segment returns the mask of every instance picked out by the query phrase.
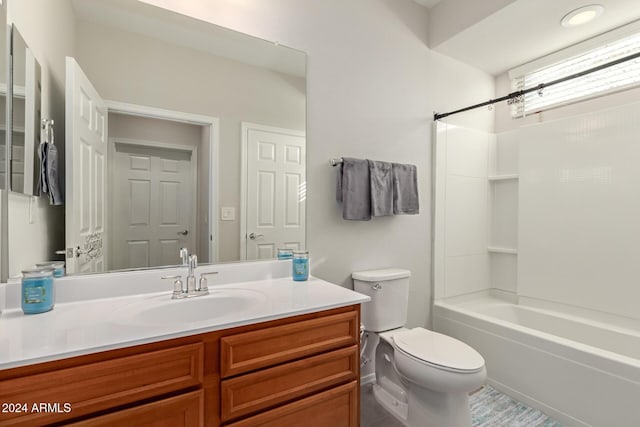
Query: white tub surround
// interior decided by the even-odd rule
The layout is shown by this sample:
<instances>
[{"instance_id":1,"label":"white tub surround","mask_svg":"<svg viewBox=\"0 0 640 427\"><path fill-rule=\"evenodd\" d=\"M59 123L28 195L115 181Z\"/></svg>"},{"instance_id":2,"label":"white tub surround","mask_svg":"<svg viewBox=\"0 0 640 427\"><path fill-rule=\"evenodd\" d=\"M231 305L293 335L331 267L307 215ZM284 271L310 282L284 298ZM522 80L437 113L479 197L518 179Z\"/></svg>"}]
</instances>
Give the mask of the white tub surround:
<instances>
[{"instance_id":1,"label":"white tub surround","mask_svg":"<svg viewBox=\"0 0 640 427\"><path fill-rule=\"evenodd\" d=\"M567 426L604 426L635 427L640 425L640 412L637 405L640 394L640 320L527 298L520 298L519 303L513 294L493 290L435 301L434 326L436 330L462 340L477 349L485 357L489 384L524 402L541 409Z\"/></svg>"},{"instance_id":2,"label":"white tub surround","mask_svg":"<svg viewBox=\"0 0 640 427\"><path fill-rule=\"evenodd\" d=\"M56 281L57 296L55 308L48 313L25 316L19 307L19 283L2 284L6 298L0 321L0 369L5 369L86 354L219 330L367 302L369 297L313 277L305 282L294 282L290 277L290 262L284 261L261 262L208 266L197 268L197 278L202 272L219 271L214 280L209 280L210 296L184 300L171 300L172 281L161 280L161 276L184 273L183 268L139 271L64 278ZM255 295L250 304L242 305L221 316L196 320L177 317L153 323L139 320L139 311L172 304L189 304L203 298L215 298L217 293L223 295L238 293Z\"/></svg>"}]
</instances>

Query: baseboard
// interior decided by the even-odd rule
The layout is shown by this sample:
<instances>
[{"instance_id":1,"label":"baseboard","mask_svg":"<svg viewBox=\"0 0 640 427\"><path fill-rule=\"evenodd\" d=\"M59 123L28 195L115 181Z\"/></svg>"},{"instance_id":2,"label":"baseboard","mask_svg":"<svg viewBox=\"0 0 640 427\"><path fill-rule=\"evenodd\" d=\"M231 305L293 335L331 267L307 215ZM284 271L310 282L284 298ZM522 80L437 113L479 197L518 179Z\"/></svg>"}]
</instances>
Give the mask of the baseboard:
<instances>
[{"instance_id":1,"label":"baseboard","mask_svg":"<svg viewBox=\"0 0 640 427\"><path fill-rule=\"evenodd\" d=\"M591 427L590 425L583 422L557 409L547 405L525 394L521 393L502 383L488 378L486 383L516 400L541 411L552 418L558 421L565 427Z\"/></svg>"},{"instance_id":2,"label":"baseboard","mask_svg":"<svg viewBox=\"0 0 640 427\"><path fill-rule=\"evenodd\" d=\"M376 382L375 381L375 373L370 373L370 374L362 376L360 379L360 382L361 386L364 385L372 383Z\"/></svg>"}]
</instances>

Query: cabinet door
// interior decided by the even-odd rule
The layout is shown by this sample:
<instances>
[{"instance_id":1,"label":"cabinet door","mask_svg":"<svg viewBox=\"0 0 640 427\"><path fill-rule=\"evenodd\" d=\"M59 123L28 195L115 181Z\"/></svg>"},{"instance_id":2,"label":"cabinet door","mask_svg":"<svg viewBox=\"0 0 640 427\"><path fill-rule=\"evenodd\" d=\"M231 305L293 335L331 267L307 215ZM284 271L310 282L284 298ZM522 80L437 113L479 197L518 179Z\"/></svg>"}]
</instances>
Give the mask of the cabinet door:
<instances>
[{"instance_id":1,"label":"cabinet door","mask_svg":"<svg viewBox=\"0 0 640 427\"><path fill-rule=\"evenodd\" d=\"M6 425L31 427L37 425L45 425L87 415L112 408L190 388L200 387L203 381L204 347L203 343L194 343L171 348L107 360L99 362L20 377L0 382L0 402L25 402L29 408L40 402L56 402L70 404L70 412L36 412L0 414L0 426Z\"/></svg>"},{"instance_id":2,"label":"cabinet door","mask_svg":"<svg viewBox=\"0 0 640 427\"><path fill-rule=\"evenodd\" d=\"M358 411L358 405L357 380L349 383L306 398L228 425L227 427L345 427L357 427L359 422Z\"/></svg>"},{"instance_id":3,"label":"cabinet door","mask_svg":"<svg viewBox=\"0 0 640 427\"><path fill-rule=\"evenodd\" d=\"M171 427L200 427L204 425L204 392L200 390L136 407L97 417L68 425L75 427Z\"/></svg>"}]
</instances>

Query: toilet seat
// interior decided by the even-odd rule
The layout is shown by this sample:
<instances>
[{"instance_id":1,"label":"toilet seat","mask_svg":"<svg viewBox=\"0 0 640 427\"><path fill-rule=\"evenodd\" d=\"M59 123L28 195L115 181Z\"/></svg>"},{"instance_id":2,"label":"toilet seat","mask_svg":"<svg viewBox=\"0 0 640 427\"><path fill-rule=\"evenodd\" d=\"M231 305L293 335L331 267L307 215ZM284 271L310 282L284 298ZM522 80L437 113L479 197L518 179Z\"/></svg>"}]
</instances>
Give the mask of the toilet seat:
<instances>
[{"instance_id":1,"label":"toilet seat","mask_svg":"<svg viewBox=\"0 0 640 427\"><path fill-rule=\"evenodd\" d=\"M454 338L422 328L413 328L415 329L401 331L394 334L393 339L396 348L417 361L434 367L448 371L462 373L471 373L480 371L485 366L485 361L479 353L468 345Z\"/></svg>"}]
</instances>

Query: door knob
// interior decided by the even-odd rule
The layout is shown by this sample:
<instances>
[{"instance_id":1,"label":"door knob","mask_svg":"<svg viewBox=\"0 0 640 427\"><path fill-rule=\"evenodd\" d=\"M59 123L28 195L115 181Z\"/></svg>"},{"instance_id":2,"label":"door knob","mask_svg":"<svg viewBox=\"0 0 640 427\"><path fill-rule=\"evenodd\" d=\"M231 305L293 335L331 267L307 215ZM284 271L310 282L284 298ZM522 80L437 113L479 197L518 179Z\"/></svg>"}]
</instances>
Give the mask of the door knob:
<instances>
[{"instance_id":1,"label":"door knob","mask_svg":"<svg viewBox=\"0 0 640 427\"><path fill-rule=\"evenodd\" d=\"M185 229L186 230L181 231L179 231L178 230L177 235L187 236L189 232L189 231Z\"/></svg>"},{"instance_id":2,"label":"door knob","mask_svg":"<svg viewBox=\"0 0 640 427\"><path fill-rule=\"evenodd\" d=\"M250 233L248 237L252 240L255 240L259 238L264 237L264 234L260 234Z\"/></svg>"}]
</instances>

